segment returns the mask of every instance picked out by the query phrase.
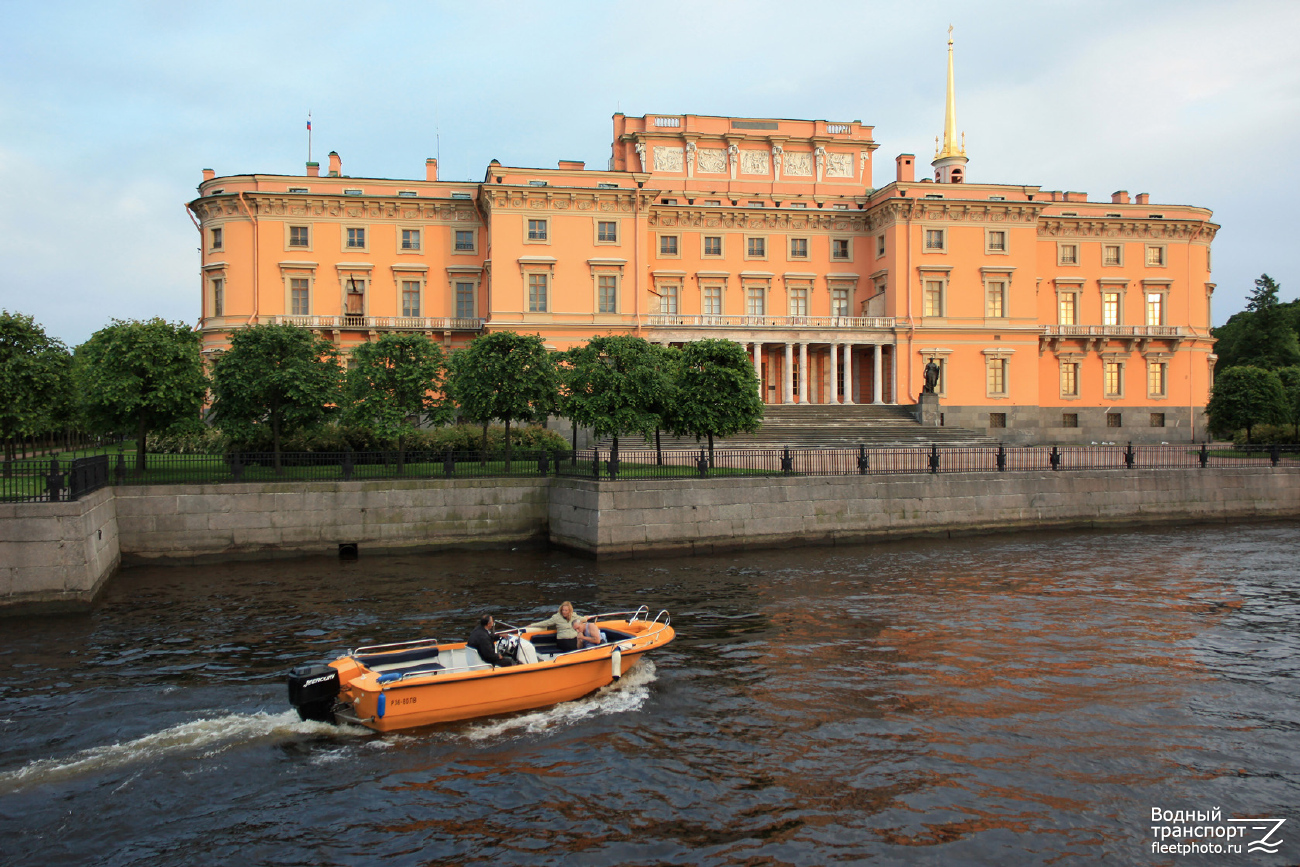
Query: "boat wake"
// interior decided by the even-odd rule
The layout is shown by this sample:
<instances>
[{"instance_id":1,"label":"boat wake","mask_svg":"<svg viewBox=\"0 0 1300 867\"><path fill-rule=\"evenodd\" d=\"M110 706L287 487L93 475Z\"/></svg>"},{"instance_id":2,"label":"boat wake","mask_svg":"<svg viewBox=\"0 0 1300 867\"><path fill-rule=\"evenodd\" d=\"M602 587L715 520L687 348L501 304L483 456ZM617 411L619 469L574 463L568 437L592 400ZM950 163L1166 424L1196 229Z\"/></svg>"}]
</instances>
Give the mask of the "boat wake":
<instances>
[{"instance_id":1,"label":"boat wake","mask_svg":"<svg viewBox=\"0 0 1300 867\"><path fill-rule=\"evenodd\" d=\"M645 658L619 681L611 684L584 698L556 705L550 708L503 719L471 724L456 735L474 742L504 737L539 733L572 724L591 717L635 711L643 706L649 696L649 685L656 680L656 671L653 661Z\"/></svg>"},{"instance_id":2,"label":"boat wake","mask_svg":"<svg viewBox=\"0 0 1300 867\"><path fill-rule=\"evenodd\" d=\"M87 749L66 758L36 760L16 770L0 773L0 795L35 785L56 782L87 773L112 771L133 764L182 753L192 753L206 757L244 743L289 735L367 735L367 730L310 721L300 721L296 712L291 710L281 713L233 714L187 722L130 741Z\"/></svg>"}]
</instances>

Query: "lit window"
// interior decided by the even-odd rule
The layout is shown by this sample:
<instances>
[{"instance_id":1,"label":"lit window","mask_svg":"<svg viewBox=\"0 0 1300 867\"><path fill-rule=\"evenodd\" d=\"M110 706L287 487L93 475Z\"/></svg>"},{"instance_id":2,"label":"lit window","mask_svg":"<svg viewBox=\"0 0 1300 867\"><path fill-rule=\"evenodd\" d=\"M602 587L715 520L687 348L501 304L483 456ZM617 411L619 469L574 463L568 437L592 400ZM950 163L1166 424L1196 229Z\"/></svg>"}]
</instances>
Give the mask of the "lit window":
<instances>
[{"instance_id":1,"label":"lit window","mask_svg":"<svg viewBox=\"0 0 1300 867\"><path fill-rule=\"evenodd\" d=\"M1078 264L1078 249L1077 245L1071 244L1063 244L1059 246L1059 265L1073 265Z\"/></svg>"},{"instance_id":2,"label":"lit window","mask_svg":"<svg viewBox=\"0 0 1300 867\"><path fill-rule=\"evenodd\" d=\"M1117 266L1121 264L1121 247L1118 245L1103 245L1103 264L1109 266Z\"/></svg>"},{"instance_id":3,"label":"lit window","mask_svg":"<svg viewBox=\"0 0 1300 867\"><path fill-rule=\"evenodd\" d=\"M1120 324L1120 297L1119 293L1113 292L1105 292L1103 295L1103 325L1112 326L1116 326Z\"/></svg>"},{"instance_id":4,"label":"lit window","mask_svg":"<svg viewBox=\"0 0 1300 867\"><path fill-rule=\"evenodd\" d=\"M940 251L944 249L944 230L936 229L927 229L925 232L925 250L931 250Z\"/></svg>"},{"instance_id":5,"label":"lit window","mask_svg":"<svg viewBox=\"0 0 1300 867\"><path fill-rule=\"evenodd\" d=\"M805 259L808 257L808 239L802 238L792 238L790 241L790 258Z\"/></svg>"},{"instance_id":6,"label":"lit window","mask_svg":"<svg viewBox=\"0 0 1300 867\"><path fill-rule=\"evenodd\" d=\"M703 300L703 311L705 315L712 315L717 316L722 314L722 288L716 285L704 287Z\"/></svg>"},{"instance_id":7,"label":"lit window","mask_svg":"<svg viewBox=\"0 0 1300 867\"><path fill-rule=\"evenodd\" d=\"M212 315L215 317L220 317L224 315L224 279L219 278L212 280L213 300Z\"/></svg>"},{"instance_id":8,"label":"lit window","mask_svg":"<svg viewBox=\"0 0 1300 867\"><path fill-rule=\"evenodd\" d=\"M291 315L309 315L309 282L307 278L290 278L291 306Z\"/></svg>"},{"instance_id":9,"label":"lit window","mask_svg":"<svg viewBox=\"0 0 1300 867\"><path fill-rule=\"evenodd\" d=\"M676 314L678 311L678 286L675 284L667 284L659 287L660 291L660 307L659 312L662 314Z\"/></svg>"},{"instance_id":10,"label":"lit window","mask_svg":"<svg viewBox=\"0 0 1300 867\"><path fill-rule=\"evenodd\" d=\"M547 312L547 287L548 274L529 274L529 312Z\"/></svg>"},{"instance_id":11,"label":"lit window","mask_svg":"<svg viewBox=\"0 0 1300 867\"><path fill-rule=\"evenodd\" d=\"M987 301L986 306L986 316L992 318L1006 317L1005 306L1006 282L988 282L986 290Z\"/></svg>"},{"instance_id":12,"label":"lit window","mask_svg":"<svg viewBox=\"0 0 1300 867\"><path fill-rule=\"evenodd\" d=\"M747 239L747 255L752 258L762 258L766 256L765 238L761 237L752 237Z\"/></svg>"},{"instance_id":13,"label":"lit window","mask_svg":"<svg viewBox=\"0 0 1300 867\"><path fill-rule=\"evenodd\" d=\"M1146 304L1146 324L1149 326L1158 326L1164 324L1164 314L1163 295L1159 293L1148 293Z\"/></svg>"},{"instance_id":14,"label":"lit window","mask_svg":"<svg viewBox=\"0 0 1300 867\"><path fill-rule=\"evenodd\" d=\"M473 252L475 247L474 231L470 230L456 230L454 238L454 250L461 252Z\"/></svg>"},{"instance_id":15,"label":"lit window","mask_svg":"<svg viewBox=\"0 0 1300 867\"><path fill-rule=\"evenodd\" d=\"M1005 252L1006 248L1006 233L1002 230L992 230L988 232L988 249L993 252Z\"/></svg>"},{"instance_id":16,"label":"lit window","mask_svg":"<svg viewBox=\"0 0 1300 867\"><path fill-rule=\"evenodd\" d=\"M476 314L474 299L474 284L470 282L456 282L456 318L467 319L475 318Z\"/></svg>"},{"instance_id":17,"label":"lit window","mask_svg":"<svg viewBox=\"0 0 1300 867\"><path fill-rule=\"evenodd\" d=\"M1122 362L1106 361L1104 367L1104 384L1106 397L1122 397L1122 380L1123 366Z\"/></svg>"},{"instance_id":18,"label":"lit window","mask_svg":"<svg viewBox=\"0 0 1300 867\"><path fill-rule=\"evenodd\" d=\"M704 246L703 255L708 256L722 256L722 238L719 236L705 236L703 240Z\"/></svg>"},{"instance_id":19,"label":"lit window","mask_svg":"<svg viewBox=\"0 0 1300 867\"><path fill-rule=\"evenodd\" d=\"M1002 395L1006 393L1006 383L1007 359L993 358L988 360L987 365L988 395Z\"/></svg>"},{"instance_id":20,"label":"lit window","mask_svg":"<svg viewBox=\"0 0 1300 867\"><path fill-rule=\"evenodd\" d=\"M597 240L600 242L617 242L617 223L613 221L599 221L597 225Z\"/></svg>"},{"instance_id":21,"label":"lit window","mask_svg":"<svg viewBox=\"0 0 1300 867\"><path fill-rule=\"evenodd\" d=\"M1078 380L1079 364L1074 362L1062 362L1060 369L1060 390L1062 396L1071 397L1078 396Z\"/></svg>"},{"instance_id":22,"label":"lit window","mask_svg":"<svg viewBox=\"0 0 1300 867\"><path fill-rule=\"evenodd\" d=\"M678 236L660 236L660 249L659 251L661 256L678 256Z\"/></svg>"},{"instance_id":23,"label":"lit window","mask_svg":"<svg viewBox=\"0 0 1300 867\"><path fill-rule=\"evenodd\" d=\"M763 287L748 287L746 297L746 309L747 315L754 316L761 316L765 315L765 293Z\"/></svg>"},{"instance_id":24,"label":"lit window","mask_svg":"<svg viewBox=\"0 0 1300 867\"><path fill-rule=\"evenodd\" d=\"M411 318L420 316L420 283L416 281L402 281L402 316Z\"/></svg>"},{"instance_id":25,"label":"lit window","mask_svg":"<svg viewBox=\"0 0 1300 867\"><path fill-rule=\"evenodd\" d=\"M213 228L210 230L211 240L211 249L216 250L222 249L223 243L223 232L222 228Z\"/></svg>"},{"instance_id":26,"label":"lit window","mask_svg":"<svg viewBox=\"0 0 1300 867\"><path fill-rule=\"evenodd\" d=\"M832 239L832 259L839 260L848 260L850 256L850 243L848 239Z\"/></svg>"},{"instance_id":27,"label":"lit window","mask_svg":"<svg viewBox=\"0 0 1300 867\"><path fill-rule=\"evenodd\" d=\"M923 316L943 316L943 282L936 280L925 281L923 304Z\"/></svg>"},{"instance_id":28,"label":"lit window","mask_svg":"<svg viewBox=\"0 0 1300 867\"><path fill-rule=\"evenodd\" d=\"M409 251L418 251L420 248L420 230L403 229L401 232L401 249Z\"/></svg>"},{"instance_id":29,"label":"lit window","mask_svg":"<svg viewBox=\"0 0 1300 867\"><path fill-rule=\"evenodd\" d=\"M1077 294L1070 292L1060 294L1059 301L1059 325L1077 325Z\"/></svg>"},{"instance_id":30,"label":"lit window","mask_svg":"<svg viewBox=\"0 0 1300 867\"><path fill-rule=\"evenodd\" d=\"M615 276L609 275L598 276L598 313L617 313L616 298L616 290L617 280Z\"/></svg>"},{"instance_id":31,"label":"lit window","mask_svg":"<svg viewBox=\"0 0 1300 867\"><path fill-rule=\"evenodd\" d=\"M1147 266L1160 267L1165 265L1165 248L1162 246L1147 246L1146 263Z\"/></svg>"},{"instance_id":32,"label":"lit window","mask_svg":"<svg viewBox=\"0 0 1300 867\"><path fill-rule=\"evenodd\" d=\"M1151 397L1166 397L1167 377L1167 364L1163 362L1149 362L1148 367L1148 392Z\"/></svg>"},{"instance_id":33,"label":"lit window","mask_svg":"<svg viewBox=\"0 0 1300 867\"><path fill-rule=\"evenodd\" d=\"M528 240L547 240L548 234L547 220L530 220L527 221L528 225Z\"/></svg>"},{"instance_id":34,"label":"lit window","mask_svg":"<svg viewBox=\"0 0 1300 867\"><path fill-rule=\"evenodd\" d=\"M289 246L305 248L310 245L308 226L289 226Z\"/></svg>"},{"instance_id":35,"label":"lit window","mask_svg":"<svg viewBox=\"0 0 1300 867\"><path fill-rule=\"evenodd\" d=\"M832 315L840 317L846 317L850 315L849 310L849 290L846 288L837 288L832 290Z\"/></svg>"},{"instance_id":36,"label":"lit window","mask_svg":"<svg viewBox=\"0 0 1300 867\"><path fill-rule=\"evenodd\" d=\"M789 307L789 315L799 317L808 316L808 290L805 288L795 288L790 290Z\"/></svg>"},{"instance_id":37,"label":"lit window","mask_svg":"<svg viewBox=\"0 0 1300 867\"><path fill-rule=\"evenodd\" d=\"M363 249L365 246L365 228L347 228L346 243L347 248Z\"/></svg>"}]
</instances>

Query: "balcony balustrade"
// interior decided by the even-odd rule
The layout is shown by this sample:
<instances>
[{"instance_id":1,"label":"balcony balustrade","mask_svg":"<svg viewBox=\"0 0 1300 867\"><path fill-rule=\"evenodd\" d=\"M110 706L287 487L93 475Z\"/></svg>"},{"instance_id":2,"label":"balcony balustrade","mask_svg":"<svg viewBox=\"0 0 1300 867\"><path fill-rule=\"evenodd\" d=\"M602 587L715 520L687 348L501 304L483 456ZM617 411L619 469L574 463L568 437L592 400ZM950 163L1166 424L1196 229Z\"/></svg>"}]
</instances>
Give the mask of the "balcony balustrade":
<instances>
[{"instance_id":1,"label":"balcony balustrade","mask_svg":"<svg viewBox=\"0 0 1300 867\"><path fill-rule=\"evenodd\" d=\"M440 317L385 317L345 314L329 316L307 315L275 315L264 318L273 324L286 324L315 329L365 329L399 331L483 331L485 319L477 318Z\"/></svg>"},{"instance_id":2,"label":"balcony balustrade","mask_svg":"<svg viewBox=\"0 0 1300 867\"><path fill-rule=\"evenodd\" d=\"M1045 325L1042 330L1045 337L1094 337L1117 338L1180 338L1186 336L1186 330L1183 326L1119 325Z\"/></svg>"},{"instance_id":3,"label":"balcony balustrade","mask_svg":"<svg viewBox=\"0 0 1300 867\"><path fill-rule=\"evenodd\" d=\"M892 329L896 323L894 317L807 316L697 315L693 314L650 314L647 318L648 327L675 328L723 328L752 329L758 328L785 329L803 328L848 330L859 329Z\"/></svg>"}]
</instances>

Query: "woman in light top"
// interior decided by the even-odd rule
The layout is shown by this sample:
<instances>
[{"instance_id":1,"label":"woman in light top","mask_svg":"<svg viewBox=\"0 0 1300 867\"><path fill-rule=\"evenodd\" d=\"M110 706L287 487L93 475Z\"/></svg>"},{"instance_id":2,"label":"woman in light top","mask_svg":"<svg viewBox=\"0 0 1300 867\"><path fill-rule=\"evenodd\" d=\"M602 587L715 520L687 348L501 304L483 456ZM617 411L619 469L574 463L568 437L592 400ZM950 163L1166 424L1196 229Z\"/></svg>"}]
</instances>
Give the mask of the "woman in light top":
<instances>
[{"instance_id":1,"label":"woman in light top","mask_svg":"<svg viewBox=\"0 0 1300 867\"><path fill-rule=\"evenodd\" d=\"M527 625L526 630L556 629L557 647L562 651L576 650L589 645L601 644L600 631L593 619L576 614L571 602L565 600L555 614L546 620Z\"/></svg>"}]
</instances>

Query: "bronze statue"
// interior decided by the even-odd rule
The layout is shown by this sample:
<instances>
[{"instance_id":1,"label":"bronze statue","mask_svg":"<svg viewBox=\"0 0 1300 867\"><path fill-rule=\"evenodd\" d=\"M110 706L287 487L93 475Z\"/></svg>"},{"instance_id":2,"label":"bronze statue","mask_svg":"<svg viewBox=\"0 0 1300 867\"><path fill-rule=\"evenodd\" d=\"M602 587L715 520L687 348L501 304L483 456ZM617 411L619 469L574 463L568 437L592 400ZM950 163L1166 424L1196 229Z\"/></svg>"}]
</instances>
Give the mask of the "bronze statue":
<instances>
[{"instance_id":1,"label":"bronze statue","mask_svg":"<svg viewBox=\"0 0 1300 867\"><path fill-rule=\"evenodd\" d=\"M924 384L923 393L931 394L936 393L941 373L941 369L932 356L924 369Z\"/></svg>"}]
</instances>

